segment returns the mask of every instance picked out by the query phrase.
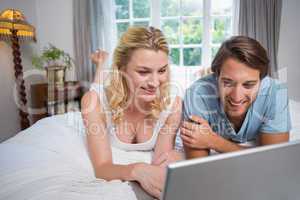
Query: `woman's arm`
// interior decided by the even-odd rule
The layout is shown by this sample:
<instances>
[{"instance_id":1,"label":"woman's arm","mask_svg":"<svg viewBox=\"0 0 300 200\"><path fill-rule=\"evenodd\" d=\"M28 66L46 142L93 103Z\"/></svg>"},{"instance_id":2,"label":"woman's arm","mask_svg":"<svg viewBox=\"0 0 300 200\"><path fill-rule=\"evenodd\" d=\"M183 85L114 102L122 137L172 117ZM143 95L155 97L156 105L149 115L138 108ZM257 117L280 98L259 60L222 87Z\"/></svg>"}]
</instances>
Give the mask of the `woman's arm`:
<instances>
[{"instance_id":1,"label":"woman's arm","mask_svg":"<svg viewBox=\"0 0 300 200\"><path fill-rule=\"evenodd\" d=\"M180 125L182 112L182 102L181 98L177 96L175 99L173 104L171 108L171 112L166 120L165 124L164 124L159 133L159 134L156 145L155 146L153 159L152 164L157 165L161 165L163 164L165 166L171 162L182 159L183 156L178 152L172 151L174 150L175 140L176 134Z\"/></svg>"},{"instance_id":2,"label":"woman's arm","mask_svg":"<svg viewBox=\"0 0 300 200\"><path fill-rule=\"evenodd\" d=\"M132 172L134 168L134 165L127 166L115 165L112 164L112 154L105 123L105 116L101 108L100 101L98 97L96 92L92 91L88 91L83 97L81 101L81 111L87 134L87 144L90 157L94 170L95 174L97 178L101 178L107 180L119 179L124 180L133 180Z\"/></svg>"},{"instance_id":3,"label":"woman's arm","mask_svg":"<svg viewBox=\"0 0 300 200\"><path fill-rule=\"evenodd\" d=\"M126 165L121 165L113 164L112 159L112 153L106 127L106 122L104 113L102 112L101 105L99 98L96 92L92 91L88 91L83 97L81 103L83 121L85 125L87 134L87 144L90 158L94 169L95 175L98 178L104 179L108 181L116 179L127 181L135 181L139 182L144 189L146 191L151 195L159 198L161 194L163 187L164 175L165 171L157 166L152 166L148 164L144 163L137 163Z\"/></svg>"}]
</instances>

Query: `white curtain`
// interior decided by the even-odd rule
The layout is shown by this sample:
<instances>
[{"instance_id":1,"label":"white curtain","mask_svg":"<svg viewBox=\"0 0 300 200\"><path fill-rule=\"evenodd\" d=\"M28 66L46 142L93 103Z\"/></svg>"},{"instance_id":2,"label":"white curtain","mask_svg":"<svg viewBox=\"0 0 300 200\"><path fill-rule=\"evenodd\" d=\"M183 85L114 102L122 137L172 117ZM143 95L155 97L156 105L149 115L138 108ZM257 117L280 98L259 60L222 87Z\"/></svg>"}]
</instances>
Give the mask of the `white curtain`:
<instances>
[{"instance_id":1,"label":"white curtain","mask_svg":"<svg viewBox=\"0 0 300 200\"><path fill-rule=\"evenodd\" d=\"M238 35L239 33L239 20L240 4L240 0L233 0L233 35Z\"/></svg>"},{"instance_id":2,"label":"white curtain","mask_svg":"<svg viewBox=\"0 0 300 200\"><path fill-rule=\"evenodd\" d=\"M75 59L76 68L77 80L91 82L93 79L95 72L95 66L93 66L89 58L89 55L98 48L106 50L110 54L109 62L105 65L110 67L113 50L116 44L116 32L115 13L115 9L114 0L74 0L74 37Z\"/></svg>"},{"instance_id":3,"label":"white curtain","mask_svg":"<svg viewBox=\"0 0 300 200\"><path fill-rule=\"evenodd\" d=\"M117 38L115 16L115 5L114 0L90 0L90 16L91 22L92 44L92 51L93 51L99 48L99 49L103 49L109 53L110 57L109 61L105 67L107 67L111 65L111 63L113 51L116 45Z\"/></svg>"}]
</instances>

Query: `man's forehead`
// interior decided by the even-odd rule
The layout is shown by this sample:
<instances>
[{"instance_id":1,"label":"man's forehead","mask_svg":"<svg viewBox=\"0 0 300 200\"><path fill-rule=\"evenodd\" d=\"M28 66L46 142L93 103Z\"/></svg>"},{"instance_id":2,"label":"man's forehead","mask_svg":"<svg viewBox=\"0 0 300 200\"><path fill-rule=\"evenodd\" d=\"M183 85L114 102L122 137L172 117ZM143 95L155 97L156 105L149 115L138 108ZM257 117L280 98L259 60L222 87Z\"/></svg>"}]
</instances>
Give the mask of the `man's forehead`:
<instances>
[{"instance_id":1,"label":"man's forehead","mask_svg":"<svg viewBox=\"0 0 300 200\"><path fill-rule=\"evenodd\" d=\"M224 62L220 70L220 72L219 77L222 79L227 79L235 81L243 82L250 81L258 81L260 78L260 71L257 69L252 68L243 63L240 62L234 59L229 59Z\"/></svg>"},{"instance_id":2,"label":"man's forehead","mask_svg":"<svg viewBox=\"0 0 300 200\"><path fill-rule=\"evenodd\" d=\"M237 80L237 79L225 76L220 76L220 79L226 81L232 81L236 82L237 81L241 81L241 80ZM244 82L257 82L260 80L256 78L250 78L250 77L247 79L242 80Z\"/></svg>"}]
</instances>

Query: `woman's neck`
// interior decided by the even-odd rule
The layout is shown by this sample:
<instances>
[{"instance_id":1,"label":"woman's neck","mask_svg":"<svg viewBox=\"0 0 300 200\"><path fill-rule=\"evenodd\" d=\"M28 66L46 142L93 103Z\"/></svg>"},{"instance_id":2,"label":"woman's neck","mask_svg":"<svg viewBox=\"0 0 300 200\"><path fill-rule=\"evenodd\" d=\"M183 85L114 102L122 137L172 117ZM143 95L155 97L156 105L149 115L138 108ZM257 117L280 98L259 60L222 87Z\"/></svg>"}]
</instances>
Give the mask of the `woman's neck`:
<instances>
[{"instance_id":1,"label":"woman's neck","mask_svg":"<svg viewBox=\"0 0 300 200\"><path fill-rule=\"evenodd\" d=\"M138 101L140 100L135 99L131 102L133 103L130 103L125 111L125 112L134 114L143 115L148 115L151 110L151 104L148 102Z\"/></svg>"}]
</instances>

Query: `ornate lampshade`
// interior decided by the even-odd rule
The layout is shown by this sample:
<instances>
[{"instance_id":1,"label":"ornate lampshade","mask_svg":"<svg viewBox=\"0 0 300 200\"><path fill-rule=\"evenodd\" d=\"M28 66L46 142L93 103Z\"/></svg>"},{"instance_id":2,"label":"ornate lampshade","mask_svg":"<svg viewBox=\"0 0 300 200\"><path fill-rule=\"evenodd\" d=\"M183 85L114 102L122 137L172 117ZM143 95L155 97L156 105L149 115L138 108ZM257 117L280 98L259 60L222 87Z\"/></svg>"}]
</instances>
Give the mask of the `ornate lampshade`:
<instances>
[{"instance_id":1,"label":"ornate lampshade","mask_svg":"<svg viewBox=\"0 0 300 200\"><path fill-rule=\"evenodd\" d=\"M31 40L36 41L35 34L35 28L27 22L24 16L19 10L13 9L5 9L7 10L2 11L0 15L0 39L9 41L11 40L12 30L13 30L17 31L17 37L21 40Z\"/></svg>"},{"instance_id":2,"label":"ornate lampshade","mask_svg":"<svg viewBox=\"0 0 300 200\"><path fill-rule=\"evenodd\" d=\"M35 34L35 29L33 26L26 22L24 15L18 10L14 9L6 9L0 13L0 40L11 41L13 52L15 72L16 83L19 96L19 103L18 101L20 119L21 121L20 125L22 130L29 127L30 123L28 118L28 114L26 106L27 102L26 97L25 86L23 76L23 69L21 63L21 55L20 51L19 40L31 40L36 41Z\"/></svg>"}]
</instances>

